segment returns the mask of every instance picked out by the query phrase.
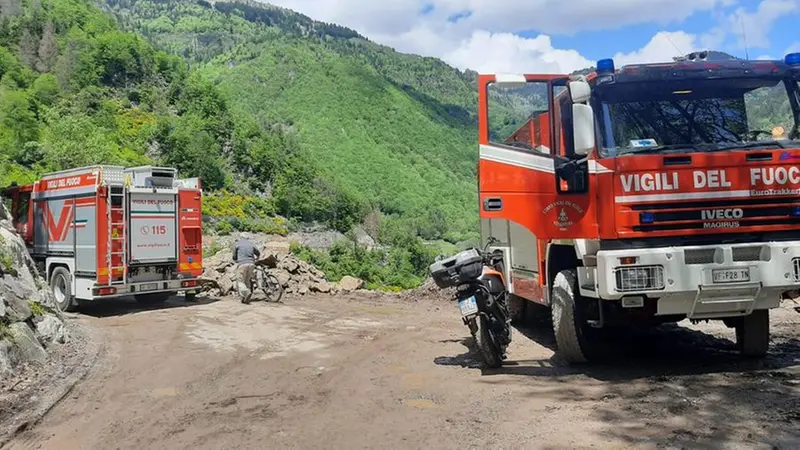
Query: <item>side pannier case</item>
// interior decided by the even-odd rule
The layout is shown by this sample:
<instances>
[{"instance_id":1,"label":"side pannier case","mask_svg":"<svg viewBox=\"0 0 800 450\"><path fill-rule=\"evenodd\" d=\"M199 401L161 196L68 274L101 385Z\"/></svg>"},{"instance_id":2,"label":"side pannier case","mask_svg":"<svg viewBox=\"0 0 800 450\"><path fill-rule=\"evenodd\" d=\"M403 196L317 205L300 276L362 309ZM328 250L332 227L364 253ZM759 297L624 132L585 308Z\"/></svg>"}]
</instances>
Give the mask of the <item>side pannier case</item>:
<instances>
[{"instance_id":1,"label":"side pannier case","mask_svg":"<svg viewBox=\"0 0 800 450\"><path fill-rule=\"evenodd\" d=\"M456 255L446 259L438 261L431 265L429 270L434 281L438 287L443 288L455 287L460 282L465 282L480 276L482 272L482 259L479 253L476 249L470 249L461 252Z\"/></svg>"}]
</instances>

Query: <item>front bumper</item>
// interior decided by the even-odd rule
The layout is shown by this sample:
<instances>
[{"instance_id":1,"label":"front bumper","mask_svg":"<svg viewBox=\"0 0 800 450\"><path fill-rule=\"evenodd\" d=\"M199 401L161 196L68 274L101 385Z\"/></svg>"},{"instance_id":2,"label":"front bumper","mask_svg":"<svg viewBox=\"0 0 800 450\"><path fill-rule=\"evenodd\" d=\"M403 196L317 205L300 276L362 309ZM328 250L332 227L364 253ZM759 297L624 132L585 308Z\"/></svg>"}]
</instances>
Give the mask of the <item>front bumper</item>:
<instances>
[{"instance_id":1,"label":"front bumper","mask_svg":"<svg viewBox=\"0 0 800 450\"><path fill-rule=\"evenodd\" d=\"M655 248L628 250L598 251L595 275L595 291L600 299L616 300L628 296L645 296L658 299L657 315L684 314L691 318L703 318L726 317L748 314L755 309L764 309L778 307L782 292L800 287L800 242L780 242L750 244Z\"/></svg>"}]
</instances>

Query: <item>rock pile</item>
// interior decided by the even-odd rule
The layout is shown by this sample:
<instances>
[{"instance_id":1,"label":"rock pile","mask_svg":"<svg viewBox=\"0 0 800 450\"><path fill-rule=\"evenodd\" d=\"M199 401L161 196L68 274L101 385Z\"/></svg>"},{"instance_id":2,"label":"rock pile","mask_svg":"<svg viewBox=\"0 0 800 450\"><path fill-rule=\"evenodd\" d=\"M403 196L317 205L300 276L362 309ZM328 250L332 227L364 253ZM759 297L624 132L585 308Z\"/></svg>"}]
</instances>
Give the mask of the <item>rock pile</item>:
<instances>
[{"instance_id":1,"label":"rock pile","mask_svg":"<svg viewBox=\"0 0 800 450\"><path fill-rule=\"evenodd\" d=\"M363 288L364 282L356 278L346 277L336 284L329 283L324 273L315 267L299 259L290 253L282 252L274 249L268 244L264 244L260 250L262 255L259 263L267 265L267 272L274 275L283 287L285 292L290 294L294 293L302 295L310 293L329 293L350 292ZM236 265L233 261L232 250L224 249L212 256L205 259L203 264L205 268L202 280L206 292L215 296L226 296L235 292L235 285L237 278Z\"/></svg>"},{"instance_id":2,"label":"rock pile","mask_svg":"<svg viewBox=\"0 0 800 450\"><path fill-rule=\"evenodd\" d=\"M50 293L28 253L23 241L12 228L5 206L0 202L0 380L15 376L21 367L44 364L48 359L47 347L53 344L65 343L69 336L57 311Z\"/></svg>"}]
</instances>

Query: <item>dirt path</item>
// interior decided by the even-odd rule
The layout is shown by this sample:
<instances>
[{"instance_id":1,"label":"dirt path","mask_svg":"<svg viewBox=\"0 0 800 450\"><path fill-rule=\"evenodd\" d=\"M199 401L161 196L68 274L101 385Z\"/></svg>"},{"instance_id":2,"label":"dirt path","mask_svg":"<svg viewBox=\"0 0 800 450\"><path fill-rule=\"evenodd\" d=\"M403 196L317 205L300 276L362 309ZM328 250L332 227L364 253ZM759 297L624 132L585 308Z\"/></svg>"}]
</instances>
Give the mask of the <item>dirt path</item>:
<instances>
[{"instance_id":1,"label":"dirt path","mask_svg":"<svg viewBox=\"0 0 800 450\"><path fill-rule=\"evenodd\" d=\"M189 306L176 300L163 309L143 311L126 302L101 304L75 319L97 330L107 345L93 372L38 424L12 441L8 448L139 448L437 448L641 448L686 446L800 448L800 314L789 308L773 312L773 354L764 362L741 361L732 351L732 331L714 325L697 326L698 331L676 328L635 338L646 350L608 366L578 369L566 367L552 359L552 335L542 326L516 333L507 365L496 371L482 371L469 349L468 333L450 303L407 303L383 298L288 298L285 305L254 303L248 306L226 300Z\"/></svg>"}]
</instances>

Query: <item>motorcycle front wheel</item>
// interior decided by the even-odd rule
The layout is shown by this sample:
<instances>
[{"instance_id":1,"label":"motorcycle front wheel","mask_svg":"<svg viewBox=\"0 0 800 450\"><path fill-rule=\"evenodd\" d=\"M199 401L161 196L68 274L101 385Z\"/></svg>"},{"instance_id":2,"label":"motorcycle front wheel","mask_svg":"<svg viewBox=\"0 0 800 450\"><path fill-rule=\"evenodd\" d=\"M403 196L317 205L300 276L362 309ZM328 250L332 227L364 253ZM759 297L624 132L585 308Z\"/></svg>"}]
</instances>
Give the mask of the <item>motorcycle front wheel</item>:
<instances>
[{"instance_id":1,"label":"motorcycle front wheel","mask_svg":"<svg viewBox=\"0 0 800 450\"><path fill-rule=\"evenodd\" d=\"M489 326L488 319L483 315L479 315L472 319L475 323L473 335L479 353L485 367L490 368L499 368L502 364L502 360L500 351Z\"/></svg>"}]
</instances>

